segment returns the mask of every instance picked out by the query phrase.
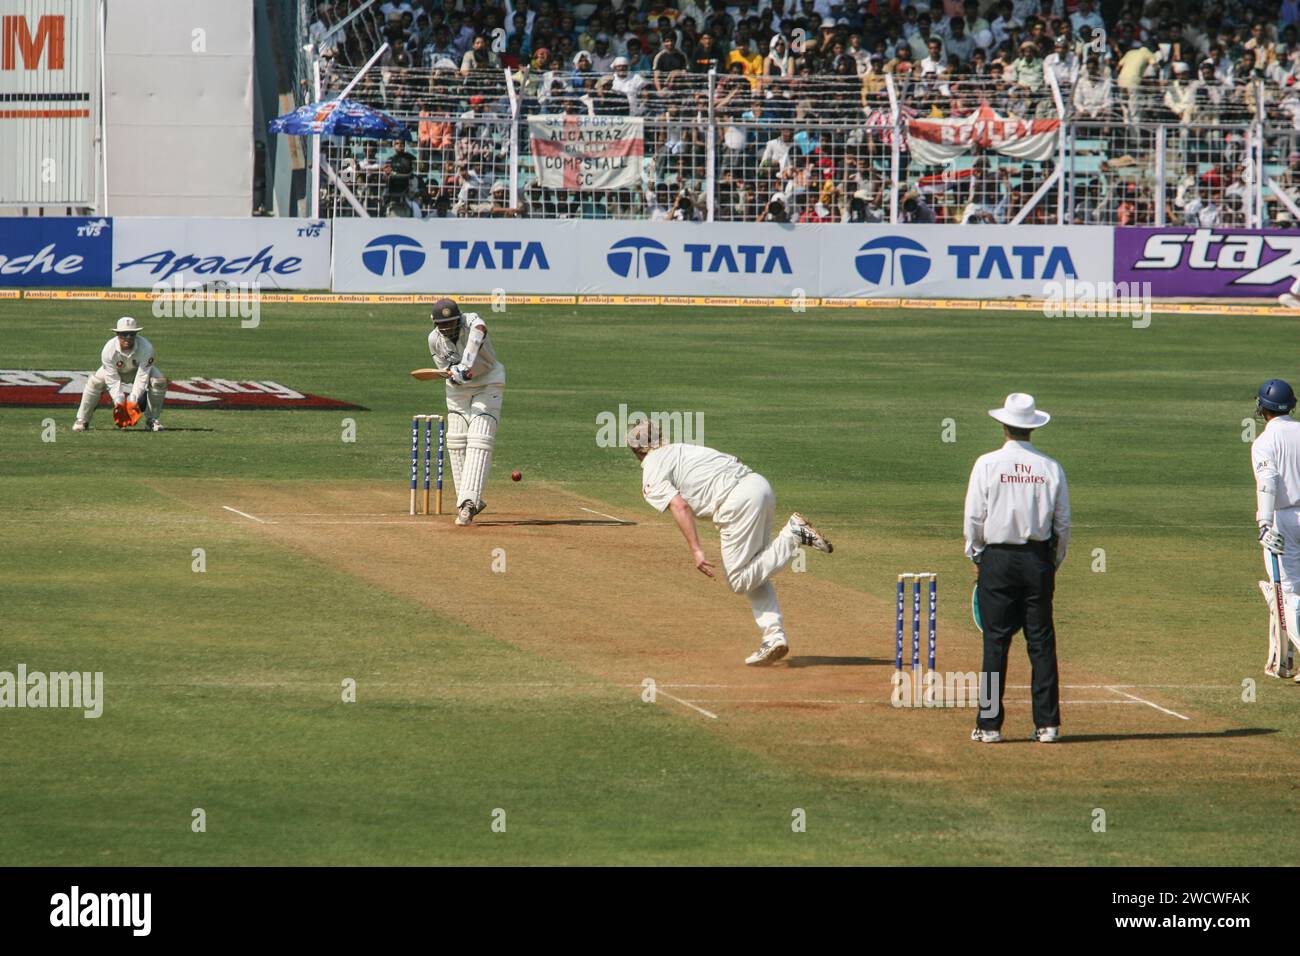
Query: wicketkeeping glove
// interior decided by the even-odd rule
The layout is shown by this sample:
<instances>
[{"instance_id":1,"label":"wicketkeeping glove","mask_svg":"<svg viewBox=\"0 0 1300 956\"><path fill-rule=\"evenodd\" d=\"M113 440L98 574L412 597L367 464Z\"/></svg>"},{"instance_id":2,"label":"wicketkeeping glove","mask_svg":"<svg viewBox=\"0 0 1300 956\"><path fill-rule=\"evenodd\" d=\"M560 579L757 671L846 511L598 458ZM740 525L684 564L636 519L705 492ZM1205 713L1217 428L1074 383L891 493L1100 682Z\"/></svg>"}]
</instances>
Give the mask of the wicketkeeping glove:
<instances>
[{"instance_id":1,"label":"wicketkeeping glove","mask_svg":"<svg viewBox=\"0 0 1300 956\"><path fill-rule=\"evenodd\" d=\"M1285 549L1285 542L1280 532L1270 525L1260 525L1259 540L1262 546L1267 550L1279 556L1283 554Z\"/></svg>"},{"instance_id":2,"label":"wicketkeeping glove","mask_svg":"<svg viewBox=\"0 0 1300 956\"><path fill-rule=\"evenodd\" d=\"M126 403L119 403L114 406L113 415L114 424L119 428L123 428L128 427L129 415Z\"/></svg>"},{"instance_id":3,"label":"wicketkeeping glove","mask_svg":"<svg viewBox=\"0 0 1300 956\"><path fill-rule=\"evenodd\" d=\"M133 427L139 422L141 415L138 404L129 400L125 403L126 419L126 427Z\"/></svg>"}]
</instances>

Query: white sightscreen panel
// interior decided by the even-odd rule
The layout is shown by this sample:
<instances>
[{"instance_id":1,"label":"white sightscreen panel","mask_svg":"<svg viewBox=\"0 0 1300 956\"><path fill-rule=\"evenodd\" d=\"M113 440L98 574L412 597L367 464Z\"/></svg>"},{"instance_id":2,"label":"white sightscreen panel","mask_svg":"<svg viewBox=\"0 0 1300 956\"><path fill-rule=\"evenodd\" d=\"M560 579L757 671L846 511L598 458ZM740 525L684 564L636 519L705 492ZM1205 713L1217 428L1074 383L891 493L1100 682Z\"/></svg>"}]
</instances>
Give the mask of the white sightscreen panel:
<instances>
[{"instance_id":1,"label":"white sightscreen panel","mask_svg":"<svg viewBox=\"0 0 1300 956\"><path fill-rule=\"evenodd\" d=\"M0 0L0 157L0 205L92 205L94 201L94 114L98 80L96 53L96 0Z\"/></svg>"},{"instance_id":2,"label":"white sightscreen panel","mask_svg":"<svg viewBox=\"0 0 1300 956\"><path fill-rule=\"evenodd\" d=\"M170 0L165 4L150 0L112 0L106 41L108 182L111 212L115 215L247 216L251 209L253 150L253 0Z\"/></svg>"}]
</instances>

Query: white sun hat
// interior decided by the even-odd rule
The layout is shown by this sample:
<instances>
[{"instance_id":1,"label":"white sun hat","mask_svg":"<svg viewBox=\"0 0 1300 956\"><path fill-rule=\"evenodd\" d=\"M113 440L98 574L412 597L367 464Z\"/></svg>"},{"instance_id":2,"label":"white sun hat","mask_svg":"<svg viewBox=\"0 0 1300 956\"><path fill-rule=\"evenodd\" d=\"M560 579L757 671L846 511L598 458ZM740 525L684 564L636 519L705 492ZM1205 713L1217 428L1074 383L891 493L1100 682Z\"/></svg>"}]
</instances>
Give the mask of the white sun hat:
<instances>
[{"instance_id":1,"label":"white sun hat","mask_svg":"<svg viewBox=\"0 0 1300 956\"><path fill-rule=\"evenodd\" d=\"M112 331L117 334L132 333L138 333L142 331L142 328L134 318L127 316L119 318L119 319Z\"/></svg>"},{"instance_id":2,"label":"white sun hat","mask_svg":"<svg viewBox=\"0 0 1300 956\"><path fill-rule=\"evenodd\" d=\"M1034 429L1044 426L1050 421L1051 417L1048 413L1037 410L1034 397L1026 393L1012 393L1006 397L1003 408L989 410L988 414L997 421L1012 428L1025 429Z\"/></svg>"}]
</instances>

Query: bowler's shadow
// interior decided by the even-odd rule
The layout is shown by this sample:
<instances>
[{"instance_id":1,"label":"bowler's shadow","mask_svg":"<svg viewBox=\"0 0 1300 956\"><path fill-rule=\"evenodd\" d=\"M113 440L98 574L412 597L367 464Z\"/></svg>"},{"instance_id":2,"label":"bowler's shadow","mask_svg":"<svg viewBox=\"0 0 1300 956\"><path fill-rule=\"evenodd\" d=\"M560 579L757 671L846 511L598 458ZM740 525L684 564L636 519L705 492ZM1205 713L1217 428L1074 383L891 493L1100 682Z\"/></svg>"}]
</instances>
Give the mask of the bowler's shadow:
<instances>
[{"instance_id":1,"label":"bowler's shadow","mask_svg":"<svg viewBox=\"0 0 1300 956\"><path fill-rule=\"evenodd\" d=\"M474 526L609 526L618 527L633 526L637 523L632 521L591 519L518 519L514 520L499 520L473 521Z\"/></svg>"},{"instance_id":2,"label":"bowler's shadow","mask_svg":"<svg viewBox=\"0 0 1300 956\"><path fill-rule=\"evenodd\" d=\"M803 656L792 656L787 659L787 666L791 668L819 667L828 666L872 666L893 663L892 660L855 656L828 656L807 655Z\"/></svg>"}]
</instances>

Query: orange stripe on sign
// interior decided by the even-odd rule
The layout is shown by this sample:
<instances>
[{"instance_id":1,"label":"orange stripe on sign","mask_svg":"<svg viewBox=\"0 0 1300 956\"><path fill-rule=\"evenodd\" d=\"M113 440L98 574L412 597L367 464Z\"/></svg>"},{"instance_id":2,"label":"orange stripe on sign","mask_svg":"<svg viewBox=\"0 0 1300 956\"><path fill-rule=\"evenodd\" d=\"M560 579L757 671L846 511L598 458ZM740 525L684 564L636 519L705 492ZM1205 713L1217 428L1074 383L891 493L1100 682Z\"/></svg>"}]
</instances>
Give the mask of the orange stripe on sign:
<instances>
[{"instance_id":1,"label":"orange stripe on sign","mask_svg":"<svg viewBox=\"0 0 1300 956\"><path fill-rule=\"evenodd\" d=\"M0 119L33 118L90 118L90 111L85 109L53 110L32 109L24 110L0 110Z\"/></svg>"}]
</instances>

